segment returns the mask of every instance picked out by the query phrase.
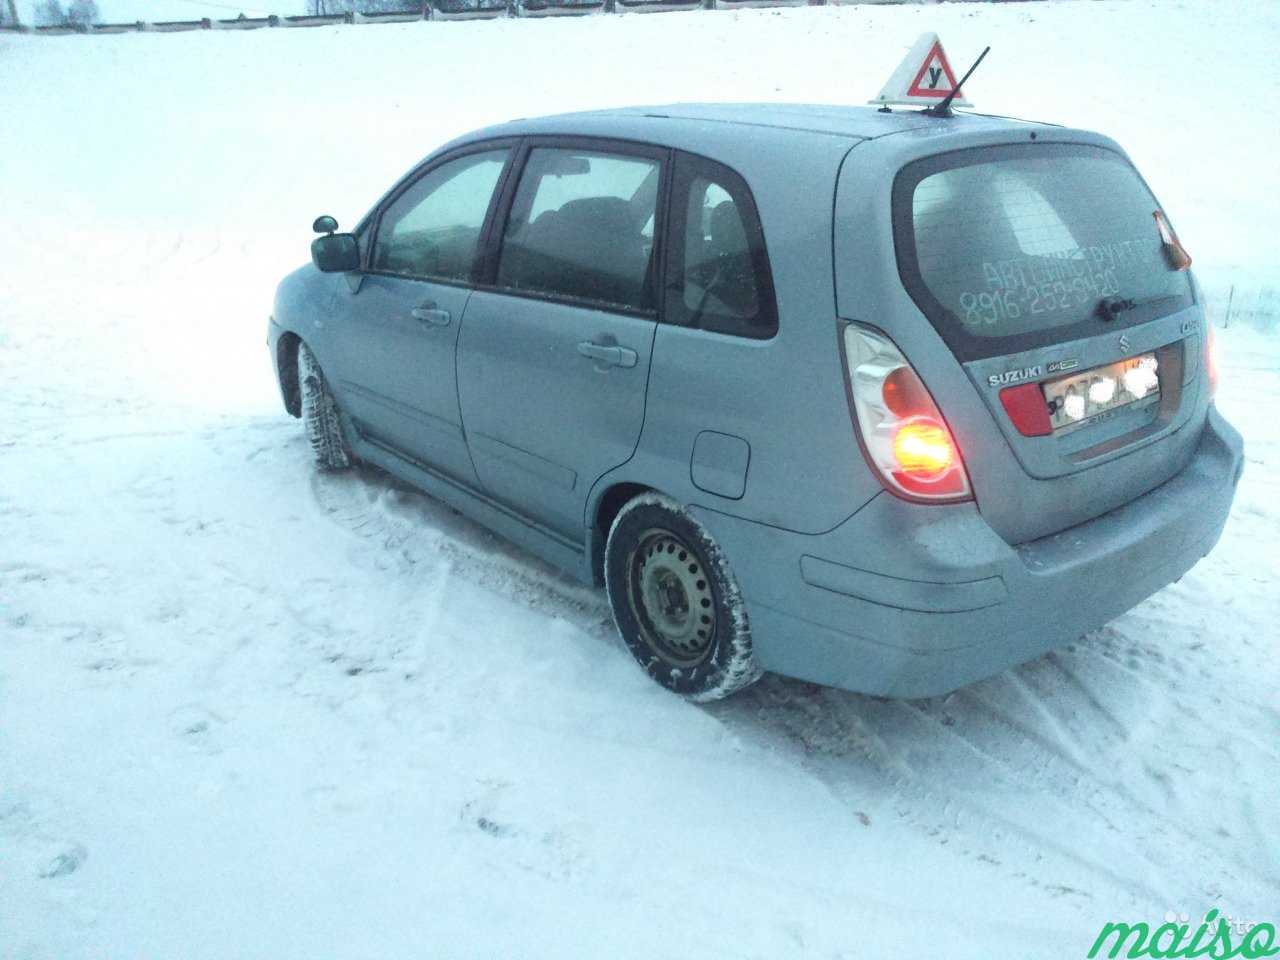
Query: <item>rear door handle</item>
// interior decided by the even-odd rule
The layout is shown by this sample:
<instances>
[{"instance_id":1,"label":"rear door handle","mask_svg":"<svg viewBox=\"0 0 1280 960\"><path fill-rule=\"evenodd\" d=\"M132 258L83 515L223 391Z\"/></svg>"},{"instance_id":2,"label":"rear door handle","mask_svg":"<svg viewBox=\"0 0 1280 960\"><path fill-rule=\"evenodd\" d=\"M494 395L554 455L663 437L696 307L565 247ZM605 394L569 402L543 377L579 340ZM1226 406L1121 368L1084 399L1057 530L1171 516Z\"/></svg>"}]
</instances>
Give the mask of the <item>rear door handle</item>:
<instances>
[{"instance_id":1,"label":"rear door handle","mask_svg":"<svg viewBox=\"0 0 1280 960\"><path fill-rule=\"evenodd\" d=\"M437 307L435 302L428 301L411 310L411 315L415 318L433 325L446 326L451 323L451 312Z\"/></svg>"},{"instance_id":2,"label":"rear door handle","mask_svg":"<svg viewBox=\"0 0 1280 960\"><path fill-rule=\"evenodd\" d=\"M607 365L629 368L636 367L638 360L638 354L633 350L621 346L600 344L590 341L584 341L577 344L577 350L581 356L598 361Z\"/></svg>"}]
</instances>

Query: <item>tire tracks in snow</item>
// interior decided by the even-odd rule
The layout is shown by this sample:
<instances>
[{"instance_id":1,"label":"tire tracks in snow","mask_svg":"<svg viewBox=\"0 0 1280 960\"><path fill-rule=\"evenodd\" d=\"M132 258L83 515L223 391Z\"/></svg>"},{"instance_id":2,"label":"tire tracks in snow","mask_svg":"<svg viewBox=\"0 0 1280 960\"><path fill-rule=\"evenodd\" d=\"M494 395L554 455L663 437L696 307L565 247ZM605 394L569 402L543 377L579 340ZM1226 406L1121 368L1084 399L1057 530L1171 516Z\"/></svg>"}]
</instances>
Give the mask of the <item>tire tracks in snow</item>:
<instances>
[{"instance_id":1,"label":"tire tracks in snow","mask_svg":"<svg viewBox=\"0 0 1280 960\"><path fill-rule=\"evenodd\" d=\"M771 676L731 701L706 708L740 736L762 742L817 779L852 808L877 808L920 834L1054 897L1072 896L1083 904L1131 902L1155 907L1185 900L1187 878L1173 875L1188 861L1200 864L1201 888L1240 889L1243 884L1280 889L1280 875L1217 846L1209 830L1181 822L1178 795L1165 772L1146 761L1123 768L1150 780L1159 797L1143 796L1104 764L1137 759L1133 727L1112 689L1136 712L1154 700L1193 719L1201 712L1179 694L1176 679L1150 669L1136 669L1105 651L1110 646L1142 642L1110 626L1067 648L939 700L882 701ZM592 634L612 637L612 618L602 594L586 589L434 500L409 489L379 470L360 468L350 475L317 475L311 484L315 505L328 519L379 549L399 576L423 577L428 571L448 570L433 589L443 595L452 576L486 588L532 609L564 618ZM1036 877L1004 865L1002 850L1012 844L1030 847L1045 867ZM1241 811L1249 832L1259 838L1263 826L1250 808ZM1014 804L986 798L992 784Z\"/></svg>"},{"instance_id":2,"label":"tire tracks in snow","mask_svg":"<svg viewBox=\"0 0 1280 960\"><path fill-rule=\"evenodd\" d=\"M791 742L800 749L794 760L851 807L886 806L890 817L923 835L993 869L1005 871L1002 849L1015 842L1036 848L1039 859L1050 859L1045 873L1068 871L1068 876L1032 877L1016 871L1012 876L1053 896L1076 893L1083 900L1105 900L1118 895L1164 903L1164 896L1146 881L1112 865L1105 857L1089 855L1067 835L1013 818L969 786L979 786L1006 798L1024 792L1059 824L1080 813L1070 794L1051 792L1034 783L1032 791L1020 791L1027 770L998 755L936 713L938 701L889 701L817 688L816 697L831 727L871 728L880 756L858 748L842 751L838 742L814 742L813 734ZM807 684L770 677L772 707L755 721L764 740L781 734L784 743L794 735L795 702L815 696ZM876 762L880 776L868 777L868 769L848 762L866 759ZM915 750L933 753L922 763L912 764L907 755ZM1100 879L1110 889L1098 890ZM760 696L758 692L747 691L746 697ZM956 784L962 775L968 783Z\"/></svg>"},{"instance_id":3,"label":"tire tracks in snow","mask_svg":"<svg viewBox=\"0 0 1280 960\"><path fill-rule=\"evenodd\" d=\"M428 497L410 490L380 471L361 468L348 475L314 475L310 488L317 507L328 519L386 552L399 575L419 577L446 564L455 575L538 611L561 616L594 633L610 633L613 623L603 596L583 588ZM887 703L890 710L905 710L936 737L939 731L1008 783L1017 782L1019 771L917 706L824 690L816 713L801 708L802 719L792 707L796 694L803 703L809 685L770 676L765 682L775 702L762 705L758 691L747 691L743 699L753 702L755 717L747 718L730 703L710 709L733 727L746 727L745 733L776 742L778 733L789 739L802 725L809 728L790 758L851 802L867 786L900 799L914 796L919 808L900 817L917 830L947 844L956 830L940 826L928 808L936 794L936 785L907 762L896 732L877 732L877 723L860 708ZM1029 838L1088 875L1106 877L1108 884L1151 900L1159 899L1157 891L1097 859L1085 856L1043 832ZM990 804L950 794L946 802L974 818L989 832L994 828L1011 835L1026 834L1027 827L1004 816ZM843 763L852 757L869 762L880 774L868 782L863 764L851 781ZM964 837L969 846L984 847L974 837Z\"/></svg>"},{"instance_id":4,"label":"tire tracks in snow","mask_svg":"<svg viewBox=\"0 0 1280 960\"><path fill-rule=\"evenodd\" d=\"M1225 820L1237 812L1248 836L1228 846L1219 842L1227 835L1187 810L1187 793L1178 791L1167 767L1178 765L1168 756L1146 754L1150 748L1086 680L1095 664L1125 677L1131 706L1143 724L1150 704L1187 724L1199 724L1200 713L1171 679L1128 668L1095 648L1108 634L1125 639L1118 628L1107 628L1063 650L937 700L882 701L773 678L745 697L755 699L749 711L728 703L722 708L736 720L756 724L761 739L776 735L803 766L851 804L866 808L869 791L881 791L897 817L942 843L968 845L979 859L990 863L1009 842L1026 843L1045 861L1045 877L1026 877L1033 886L1091 895L1096 903L1117 903L1124 896L1156 906L1227 897L1249 899L1280 888L1274 857L1248 855L1273 847L1246 782L1219 800ZM822 726L808 717L810 700L820 703L834 740L824 740ZM1143 775L1159 789L1159 797L1144 796L1130 784ZM849 760L876 762L881 776L868 784L867 771ZM985 798L994 789L1020 802L995 806ZM972 769L939 739L963 748L978 765ZM1274 770L1276 751L1251 742ZM1043 882L1054 871L1068 874L1060 884Z\"/></svg>"}]
</instances>

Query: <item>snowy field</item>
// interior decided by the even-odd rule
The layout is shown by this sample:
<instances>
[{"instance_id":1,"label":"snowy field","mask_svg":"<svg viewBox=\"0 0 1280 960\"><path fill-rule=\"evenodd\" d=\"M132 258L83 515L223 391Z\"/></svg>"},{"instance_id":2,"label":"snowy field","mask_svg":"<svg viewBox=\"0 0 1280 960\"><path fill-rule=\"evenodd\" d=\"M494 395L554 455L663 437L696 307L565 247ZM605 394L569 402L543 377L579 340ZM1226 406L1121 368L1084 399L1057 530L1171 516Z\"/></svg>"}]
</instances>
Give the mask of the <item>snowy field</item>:
<instances>
[{"instance_id":1,"label":"snowy field","mask_svg":"<svg viewBox=\"0 0 1280 960\"><path fill-rule=\"evenodd\" d=\"M0 957L4 960L307 958L1083 958L1104 920L1161 922L1167 912L1280 921L1280 575L1280 330L1276 330L1280 3L1067 1L1032 4L807 9L233 33L0 39L0 646ZM614 635L605 602L429 500L375 473L314 476L301 428L280 409L263 340L274 282L307 257L311 218L328 211L349 227L392 179L446 137L497 119L608 104L716 98L861 102L871 96L920 30L933 28L966 64L988 42L995 48L968 92L982 109L1094 127L1124 141L1173 216L1216 306L1225 366L1219 405L1246 436L1248 466L1221 546L1180 582L1076 645L941 700L891 703L770 677L734 701L693 707L647 681Z\"/></svg>"}]
</instances>

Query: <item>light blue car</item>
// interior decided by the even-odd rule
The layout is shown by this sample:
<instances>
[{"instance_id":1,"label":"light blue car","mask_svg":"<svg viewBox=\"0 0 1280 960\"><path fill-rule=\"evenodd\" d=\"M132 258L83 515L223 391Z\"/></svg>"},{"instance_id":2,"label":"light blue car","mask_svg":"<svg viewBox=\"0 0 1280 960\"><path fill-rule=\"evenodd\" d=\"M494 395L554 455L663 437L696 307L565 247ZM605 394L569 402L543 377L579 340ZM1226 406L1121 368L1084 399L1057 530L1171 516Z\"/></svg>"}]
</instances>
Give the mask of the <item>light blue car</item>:
<instances>
[{"instance_id":1,"label":"light blue car","mask_svg":"<svg viewBox=\"0 0 1280 960\"><path fill-rule=\"evenodd\" d=\"M518 121L471 134L442 147L404 176L349 235L322 216L310 263L281 282L268 337L287 411L302 418L321 469L367 462L406 480L587 583L606 586L619 631L644 670L669 689L703 701L729 695L769 671L875 695L917 697L946 693L1086 634L1181 576L1218 541L1242 467L1242 439L1214 408L1211 336L1188 256L1152 194L1117 143L1094 133L1008 119L838 107L733 104L631 108Z\"/></svg>"}]
</instances>

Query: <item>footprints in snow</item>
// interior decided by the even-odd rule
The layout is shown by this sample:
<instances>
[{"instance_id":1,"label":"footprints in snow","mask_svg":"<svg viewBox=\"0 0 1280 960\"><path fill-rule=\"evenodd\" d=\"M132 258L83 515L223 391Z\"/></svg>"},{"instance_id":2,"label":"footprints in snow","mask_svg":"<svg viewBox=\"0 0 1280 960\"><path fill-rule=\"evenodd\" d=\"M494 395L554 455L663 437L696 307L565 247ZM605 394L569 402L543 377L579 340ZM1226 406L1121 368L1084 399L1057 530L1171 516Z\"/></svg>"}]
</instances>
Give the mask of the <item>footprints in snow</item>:
<instances>
[{"instance_id":1,"label":"footprints in snow","mask_svg":"<svg viewBox=\"0 0 1280 960\"><path fill-rule=\"evenodd\" d=\"M565 825L548 829L521 823L519 818L503 811L503 797L511 791L512 783L500 780L481 780L480 784L484 789L480 795L465 802L460 809L458 819L463 830L474 830L484 837L501 843L501 848L494 851L496 856L526 871L552 881L573 881L591 872L590 858L578 837Z\"/></svg>"},{"instance_id":2,"label":"footprints in snow","mask_svg":"<svg viewBox=\"0 0 1280 960\"><path fill-rule=\"evenodd\" d=\"M213 711L199 704L180 706L169 714L167 724L171 733L182 740L192 750L210 756L222 753L221 732L228 722L225 718Z\"/></svg>"},{"instance_id":3,"label":"footprints in snow","mask_svg":"<svg viewBox=\"0 0 1280 960\"><path fill-rule=\"evenodd\" d=\"M72 844L63 851L55 856L39 874L40 879L54 879L74 873L84 862L88 856L86 848L80 844Z\"/></svg>"},{"instance_id":4,"label":"footprints in snow","mask_svg":"<svg viewBox=\"0 0 1280 960\"><path fill-rule=\"evenodd\" d=\"M88 850L82 843L56 840L47 833L42 823L26 802L14 800L0 801L0 836L8 840L16 840L35 851L27 860L34 875L41 880L55 880L71 875L81 867L88 857Z\"/></svg>"}]
</instances>

